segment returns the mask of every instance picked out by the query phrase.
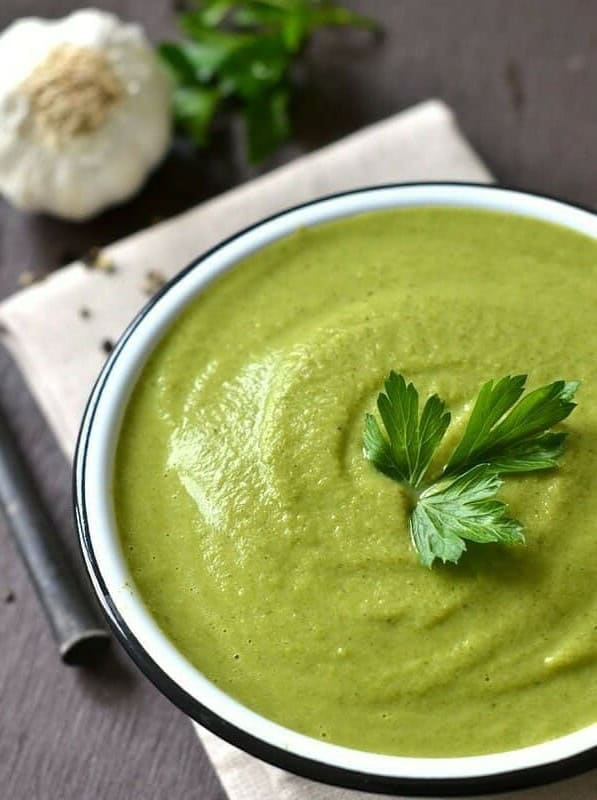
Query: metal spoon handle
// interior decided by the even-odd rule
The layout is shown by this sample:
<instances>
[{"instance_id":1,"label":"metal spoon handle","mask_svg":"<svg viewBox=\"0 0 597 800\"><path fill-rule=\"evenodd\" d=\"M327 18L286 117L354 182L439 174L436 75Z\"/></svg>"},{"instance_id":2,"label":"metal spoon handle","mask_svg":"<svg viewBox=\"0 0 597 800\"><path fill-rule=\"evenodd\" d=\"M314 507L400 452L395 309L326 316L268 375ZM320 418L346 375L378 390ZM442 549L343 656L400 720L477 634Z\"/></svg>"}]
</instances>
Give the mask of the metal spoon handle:
<instances>
[{"instance_id":1,"label":"metal spoon handle","mask_svg":"<svg viewBox=\"0 0 597 800\"><path fill-rule=\"evenodd\" d=\"M49 622L62 659L66 664L80 664L88 662L109 643L108 634L99 619L98 614L83 590L69 563L61 542L15 439L0 409L0 505Z\"/></svg>"}]
</instances>

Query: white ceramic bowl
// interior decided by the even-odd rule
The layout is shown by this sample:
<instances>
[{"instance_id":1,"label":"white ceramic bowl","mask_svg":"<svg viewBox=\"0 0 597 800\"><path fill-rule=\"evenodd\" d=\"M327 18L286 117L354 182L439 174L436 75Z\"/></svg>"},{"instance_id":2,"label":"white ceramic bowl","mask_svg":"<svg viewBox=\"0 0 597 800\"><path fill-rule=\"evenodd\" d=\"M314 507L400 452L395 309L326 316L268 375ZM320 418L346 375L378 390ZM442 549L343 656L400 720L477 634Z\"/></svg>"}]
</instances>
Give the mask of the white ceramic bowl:
<instances>
[{"instance_id":1,"label":"white ceramic bowl","mask_svg":"<svg viewBox=\"0 0 597 800\"><path fill-rule=\"evenodd\" d=\"M249 254L301 227L378 209L436 205L506 211L558 223L597 239L597 215L554 199L501 188L463 184L413 184L364 189L318 200L283 212L246 229L206 253L175 277L137 316L117 343L93 390L82 422L75 462L75 510L83 554L94 589L118 638L145 674L188 715L223 738L254 755L283 768L323 782L388 794L451 795L496 791L548 782L579 772L597 764L597 724L544 744L513 751L475 757L449 758L407 758L359 751L323 742L285 728L257 714L221 691L184 658L158 627L135 592L118 542L111 497L111 478L113 457L124 407L147 356L181 310L215 277Z\"/></svg>"}]
</instances>

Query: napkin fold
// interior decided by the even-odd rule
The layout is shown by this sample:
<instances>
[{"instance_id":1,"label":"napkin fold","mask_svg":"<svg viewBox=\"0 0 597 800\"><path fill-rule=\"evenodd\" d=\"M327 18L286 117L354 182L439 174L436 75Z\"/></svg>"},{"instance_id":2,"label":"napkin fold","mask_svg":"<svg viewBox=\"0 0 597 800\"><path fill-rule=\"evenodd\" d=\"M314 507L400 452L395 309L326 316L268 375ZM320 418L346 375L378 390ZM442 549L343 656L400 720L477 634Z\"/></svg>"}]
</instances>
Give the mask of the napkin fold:
<instances>
[{"instance_id":1,"label":"napkin fold","mask_svg":"<svg viewBox=\"0 0 597 800\"><path fill-rule=\"evenodd\" d=\"M105 358L103 342L114 341L147 300L146 285L161 277L168 279L201 253L238 230L284 208L334 192L382 183L427 180L455 180L490 181L490 174L462 136L449 109L439 101L429 101L376 124L228 192L189 211L129 237L103 250L101 265L113 264L114 270L90 269L79 261L56 272L45 280L15 295L0 305L0 321L5 343L17 361L35 397L69 456L73 455L78 427L87 397Z\"/></svg>"},{"instance_id":2,"label":"napkin fold","mask_svg":"<svg viewBox=\"0 0 597 800\"><path fill-rule=\"evenodd\" d=\"M41 283L19 293L0 304L0 334L21 369L33 393L67 455L72 456L85 402L105 357L104 342L114 341L147 299L146 284L169 278L199 254L234 232L288 206L339 191L384 183L435 180L491 181L491 175L463 137L449 108L435 99L384 120L224 194L185 213L118 242L103 251L102 265L113 264L114 270L90 269L79 261L55 273ZM365 800L372 795L329 787L298 778L251 757L196 725L196 730L231 800ZM597 795L597 771L559 785L500 797L521 800L545 800L564 797L576 800L593 800Z\"/></svg>"}]
</instances>

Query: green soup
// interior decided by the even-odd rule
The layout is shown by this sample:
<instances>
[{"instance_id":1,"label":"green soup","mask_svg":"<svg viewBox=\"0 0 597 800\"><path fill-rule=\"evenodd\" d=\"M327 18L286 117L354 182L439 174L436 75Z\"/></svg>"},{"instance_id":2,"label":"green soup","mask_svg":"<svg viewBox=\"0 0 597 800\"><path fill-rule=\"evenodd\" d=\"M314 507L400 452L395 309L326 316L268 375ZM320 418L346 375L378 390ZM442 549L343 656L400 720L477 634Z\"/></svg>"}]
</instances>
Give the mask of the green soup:
<instances>
[{"instance_id":1,"label":"green soup","mask_svg":"<svg viewBox=\"0 0 597 800\"><path fill-rule=\"evenodd\" d=\"M371 213L299 232L249 257L195 300L169 331L146 364L126 410L115 463L114 500L122 545L137 589L154 618L187 659L226 692L267 717L305 734L358 749L413 756L451 756L487 753L538 743L597 721L597 338L597 242L565 229L517 216L442 208ZM400 370L425 396L434 391L446 400L455 420L446 447L453 446L482 382L508 374L528 372L530 388L561 378L582 380L578 409L562 427L570 433L561 469L547 473L507 478L500 495L525 526L527 546L471 545L457 566L421 567L409 541L406 500L399 485L375 470L362 456L363 424L390 369Z\"/></svg>"}]
</instances>

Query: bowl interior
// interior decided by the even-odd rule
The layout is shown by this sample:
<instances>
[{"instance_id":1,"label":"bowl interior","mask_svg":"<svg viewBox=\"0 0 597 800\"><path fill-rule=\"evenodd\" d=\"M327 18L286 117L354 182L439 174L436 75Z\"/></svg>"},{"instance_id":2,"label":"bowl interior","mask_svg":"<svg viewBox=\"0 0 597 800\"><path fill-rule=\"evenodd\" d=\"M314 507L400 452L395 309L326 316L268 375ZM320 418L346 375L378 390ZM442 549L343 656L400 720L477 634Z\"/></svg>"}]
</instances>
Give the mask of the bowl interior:
<instances>
[{"instance_id":1,"label":"bowl interior","mask_svg":"<svg viewBox=\"0 0 597 800\"><path fill-rule=\"evenodd\" d=\"M169 681L169 694L192 716L236 743L238 730L247 735L241 746L291 769L301 769L272 754L290 753L295 757L327 766L342 773L426 781L479 778L532 769L570 758L597 746L597 725L540 745L504 753L462 758L403 758L359 751L326 743L285 728L248 709L217 688L180 654L152 619L135 590L119 545L111 497L111 478L113 458L121 420L131 389L149 353L174 319L209 282L249 254L300 228L367 211L429 205L452 206L510 212L560 224L597 239L597 217L589 212L552 199L499 188L454 184L421 184L362 190L310 203L275 216L235 236L193 263L170 283L135 319L115 348L96 385L85 414L77 450L75 480L77 516L82 538L84 557L97 594L125 643L134 641L137 661L151 672L151 663ZM179 698L193 698L198 705L189 707Z\"/></svg>"}]
</instances>

